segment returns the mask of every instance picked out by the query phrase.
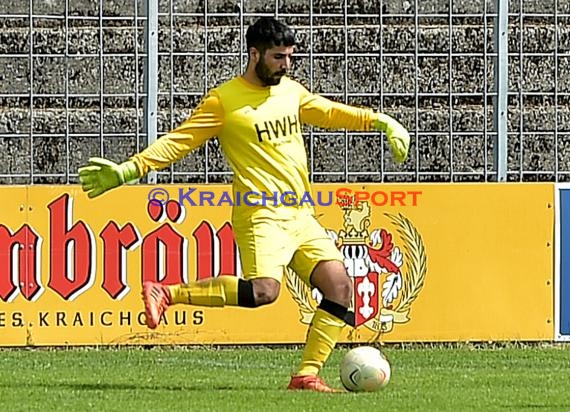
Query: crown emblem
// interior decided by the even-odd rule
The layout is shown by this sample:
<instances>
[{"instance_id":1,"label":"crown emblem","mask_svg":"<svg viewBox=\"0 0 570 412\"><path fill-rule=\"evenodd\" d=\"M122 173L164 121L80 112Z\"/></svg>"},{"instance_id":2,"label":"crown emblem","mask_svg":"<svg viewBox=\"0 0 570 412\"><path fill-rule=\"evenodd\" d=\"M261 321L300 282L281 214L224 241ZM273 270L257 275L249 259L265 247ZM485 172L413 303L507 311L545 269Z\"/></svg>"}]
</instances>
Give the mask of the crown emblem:
<instances>
[{"instance_id":1,"label":"crown emblem","mask_svg":"<svg viewBox=\"0 0 570 412\"><path fill-rule=\"evenodd\" d=\"M360 244L358 245L367 244L369 237L368 228L370 225L370 208L367 202L358 202L357 205L353 196L342 196L337 199L337 203L343 211L343 229L340 230L338 236L338 244L341 245Z\"/></svg>"}]
</instances>

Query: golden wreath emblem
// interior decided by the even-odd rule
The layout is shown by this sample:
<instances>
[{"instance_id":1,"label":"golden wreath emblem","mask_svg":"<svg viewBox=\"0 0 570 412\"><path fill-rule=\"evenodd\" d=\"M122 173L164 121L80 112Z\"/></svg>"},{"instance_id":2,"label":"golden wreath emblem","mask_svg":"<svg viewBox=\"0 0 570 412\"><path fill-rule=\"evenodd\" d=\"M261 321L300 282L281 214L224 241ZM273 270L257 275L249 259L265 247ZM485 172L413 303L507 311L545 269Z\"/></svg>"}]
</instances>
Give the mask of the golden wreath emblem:
<instances>
[{"instance_id":1,"label":"golden wreath emblem","mask_svg":"<svg viewBox=\"0 0 570 412\"><path fill-rule=\"evenodd\" d=\"M425 247L421 235L409 219L400 213L396 214L384 213L395 228L403 244L401 248L393 244L393 234L384 228L376 229L369 233L370 219L370 207L368 202L361 202L357 205L349 198L339 203L343 212L343 228L339 231L327 230L344 257L345 266L354 286L353 299L347 317L347 323L354 328L363 326L375 332L374 340L379 339L381 335L392 331L395 324L409 322L412 305L423 288L427 271L427 260ZM302 323L309 325L322 296L318 289L311 289L289 268L287 274L286 285L299 309Z\"/></svg>"}]
</instances>

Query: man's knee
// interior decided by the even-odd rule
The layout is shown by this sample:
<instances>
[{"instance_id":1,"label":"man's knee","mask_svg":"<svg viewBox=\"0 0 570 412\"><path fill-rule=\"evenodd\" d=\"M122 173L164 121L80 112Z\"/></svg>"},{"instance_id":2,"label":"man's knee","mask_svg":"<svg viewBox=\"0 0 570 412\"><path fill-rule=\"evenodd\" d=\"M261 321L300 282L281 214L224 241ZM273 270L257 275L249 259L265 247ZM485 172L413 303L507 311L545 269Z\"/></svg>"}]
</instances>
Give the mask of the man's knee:
<instances>
[{"instance_id":1,"label":"man's knee","mask_svg":"<svg viewBox=\"0 0 570 412\"><path fill-rule=\"evenodd\" d=\"M280 285L278 281L268 278L261 279L255 279L247 281L241 279L238 285L238 302L239 306L254 308L272 303L278 298L280 291Z\"/></svg>"},{"instance_id":2,"label":"man's knee","mask_svg":"<svg viewBox=\"0 0 570 412\"><path fill-rule=\"evenodd\" d=\"M344 306L349 306L352 299L352 295L353 285L351 280L347 273L343 263L339 261L325 261L318 264L311 277L311 282L313 286L318 288L326 298Z\"/></svg>"},{"instance_id":3,"label":"man's knee","mask_svg":"<svg viewBox=\"0 0 570 412\"><path fill-rule=\"evenodd\" d=\"M350 302L352 298L353 284L348 275L339 278L335 284L336 294L339 300L346 302Z\"/></svg>"},{"instance_id":4,"label":"man's knee","mask_svg":"<svg viewBox=\"0 0 570 412\"><path fill-rule=\"evenodd\" d=\"M347 274L347 276L338 276L331 280L329 284L323 287L324 291L322 290L324 297L340 304L347 307L349 306L352 299L352 295L353 287L352 283L350 279Z\"/></svg>"}]
</instances>

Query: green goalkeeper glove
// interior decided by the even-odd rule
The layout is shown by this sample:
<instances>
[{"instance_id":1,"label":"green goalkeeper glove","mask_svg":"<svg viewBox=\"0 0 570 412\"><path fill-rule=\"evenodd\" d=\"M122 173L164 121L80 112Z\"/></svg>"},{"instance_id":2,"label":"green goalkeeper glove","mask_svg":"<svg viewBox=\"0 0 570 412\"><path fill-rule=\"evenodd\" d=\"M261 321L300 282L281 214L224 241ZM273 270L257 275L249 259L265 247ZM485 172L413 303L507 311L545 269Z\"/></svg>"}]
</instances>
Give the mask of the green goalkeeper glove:
<instances>
[{"instance_id":1,"label":"green goalkeeper glove","mask_svg":"<svg viewBox=\"0 0 570 412\"><path fill-rule=\"evenodd\" d=\"M127 183L131 183L140 177L136 164L132 161L128 161L118 164L103 158L89 158L89 164L78 169L80 183L83 191L88 193L88 198L94 198L109 190Z\"/></svg>"},{"instance_id":2,"label":"green goalkeeper glove","mask_svg":"<svg viewBox=\"0 0 570 412\"><path fill-rule=\"evenodd\" d=\"M372 125L375 130L385 132L393 156L396 161L400 163L404 162L407 158L410 144L410 137L408 131L395 119L385 114L379 113L377 118Z\"/></svg>"}]
</instances>

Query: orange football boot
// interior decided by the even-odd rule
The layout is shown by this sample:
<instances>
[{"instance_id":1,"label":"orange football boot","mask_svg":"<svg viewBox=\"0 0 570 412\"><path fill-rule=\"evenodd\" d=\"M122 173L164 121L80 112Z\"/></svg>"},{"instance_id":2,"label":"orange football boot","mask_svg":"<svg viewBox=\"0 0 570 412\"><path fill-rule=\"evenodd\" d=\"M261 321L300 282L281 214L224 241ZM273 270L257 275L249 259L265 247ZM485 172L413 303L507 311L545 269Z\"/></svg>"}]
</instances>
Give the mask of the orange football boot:
<instances>
[{"instance_id":1,"label":"orange football boot","mask_svg":"<svg viewBox=\"0 0 570 412\"><path fill-rule=\"evenodd\" d=\"M329 387L319 376L309 375L299 375L292 377L287 389L292 390L307 390L319 392L332 393L337 393L342 391Z\"/></svg>"},{"instance_id":2,"label":"orange football boot","mask_svg":"<svg viewBox=\"0 0 570 412\"><path fill-rule=\"evenodd\" d=\"M143 286L142 295L145 307L146 325L151 329L155 329L159 324L161 316L171 303L171 298L169 289L165 286L151 281L144 281Z\"/></svg>"}]
</instances>

